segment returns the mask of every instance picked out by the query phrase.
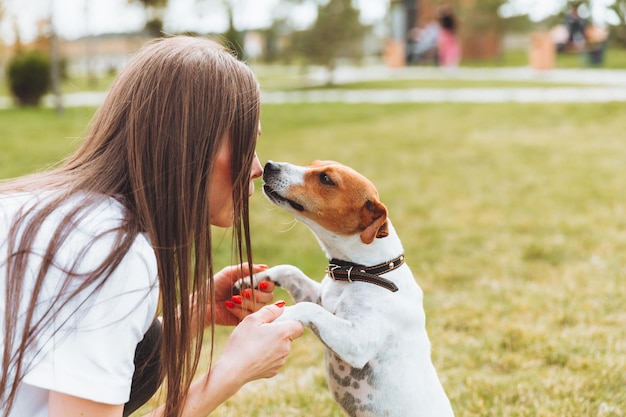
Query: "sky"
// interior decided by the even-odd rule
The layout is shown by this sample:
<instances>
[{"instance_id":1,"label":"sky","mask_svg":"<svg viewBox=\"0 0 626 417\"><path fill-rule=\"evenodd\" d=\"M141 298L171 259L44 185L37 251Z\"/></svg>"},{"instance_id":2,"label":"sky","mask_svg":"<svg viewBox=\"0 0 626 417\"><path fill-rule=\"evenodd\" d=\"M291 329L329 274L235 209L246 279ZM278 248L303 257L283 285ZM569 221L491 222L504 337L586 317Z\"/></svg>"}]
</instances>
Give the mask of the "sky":
<instances>
[{"instance_id":1,"label":"sky","mask_svg":"<svg viewBox=\"0 0 626 417\"><path fill-rule=\"evenodd\" d=\"M37 21L47 17L52 10L56 31L64 38L73 39L83 36L111 32L135 31L143 27L146 17L145 12L139 4L128 5L128 0L3 0L9 16L13 16L23 41L28 41L37 35ZM172 33L187 31L196 31L201 33L214 32L223 32L226 28L226 16L220 5L222 0L170 0L164 19L164 31ZM234 0L235 8L235 26L240 29L250 29L267 27L271 24L273 15L280 0ZM382 19L387 11L389 0L356 0L361 12L361 18L366 24ZM305 26L315 18L315 9L310 4L294 8L294 20ZM0 24L0 36L9 43L14 39L14 23L6 17Z\"/></svg>"},{"instance_id":2,"label":"sky","mask_svg":"<svg viewBox=\"0 0 626 417\"><path fill-rule=\"evenodd\" d=\"M530 20L539 21L551 15L558 13L568 1L566 0L509 0L507 4L501 8L500 12L505 16L528 13ZM593 18L595 24L603 25L606 24L613 24L617 23L615 14L607 9L608 6L614 3L614 0L591 0L592 10L587 10L581 7L580 14L586 18Z\"/></svg>"},{"instance_id":3,"label":"sky","mask_svg":"<svg viewBox=\"0 0 626 417\"><path fill-rule=\"evenodd\" d=\"M64 38L73 39L86 35L94 35L111 32L135 31L141 29L145 22L145 12L140 5L128 5L128 0L0 0L5 4L7 15L0 24L0 36L5 42L12 43L14 39L14 27L18 26L22 41L30 41L37 35L37 23L52 13L56 30ZM221 8L215 7L223 0L169 0L169 5L164 20L164 31L171 33L186 31L206 32L223 32L226 28L226 17ZM238 29L248 29L261 28L269 26L280 0L233 0L237 8L235 12L235 24ZM567 0L510 0L500 11L505 16L528 13L533 20L540 20L559 11ZM361 11L361 18L364 23L371 23L383 19L389 6L389 0L354 0ZM312 22L315 17L315 9L310 4L294 9L293 19L303 27ZM605 12L606 6L615 0L592 0L594 5L593 16L602 22L611 23L612 16Z\"/></svg>"}]
</instances>

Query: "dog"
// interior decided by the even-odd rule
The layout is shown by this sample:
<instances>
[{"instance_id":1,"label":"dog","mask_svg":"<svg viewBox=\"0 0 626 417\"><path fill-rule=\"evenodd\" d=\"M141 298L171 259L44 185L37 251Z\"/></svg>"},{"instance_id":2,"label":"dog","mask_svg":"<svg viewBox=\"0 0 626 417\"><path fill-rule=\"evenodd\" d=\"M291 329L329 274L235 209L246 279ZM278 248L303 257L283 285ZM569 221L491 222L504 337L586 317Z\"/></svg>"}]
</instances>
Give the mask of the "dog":
<instances>
[{"instance_id":1,"label":"dog","mask_svg":"<svg viewBox=\"0 0 626 417\"><path fill-rule=\"evenodd\" d=\"M254 276L254 281L270 280L288 291L296 303L286 308L278 320L298 320L313 331L325 346L326 375L329 387L337 402L350 417L446 417L454 415L450 402L443 388L431 359L431 347L425 326L422 292L405 261L403 247L372 182L351 168L333 161L316 161L307 167L269 161L263 168L263 192L271 202L291 213L312 231L330 261L322 283L312 280L294 266L280 264Z\"/></svg>"}]
</instances>

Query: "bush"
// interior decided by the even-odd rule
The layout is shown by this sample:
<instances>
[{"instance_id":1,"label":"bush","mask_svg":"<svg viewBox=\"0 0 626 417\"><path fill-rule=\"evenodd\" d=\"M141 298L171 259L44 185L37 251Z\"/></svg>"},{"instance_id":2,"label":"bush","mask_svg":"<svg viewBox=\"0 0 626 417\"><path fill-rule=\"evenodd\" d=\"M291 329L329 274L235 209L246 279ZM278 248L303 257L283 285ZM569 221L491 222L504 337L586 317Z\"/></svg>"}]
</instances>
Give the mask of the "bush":
<instances>
[{"instance_id":1,"label":"bush","mask_svg":"<svg viewBox=\"0 0 626 417\"><path fill-rule=\"evenodd\" d=\"M50 60L39 51L27 51L19 54L12 58L7 67L7 77L10 89L17 103L22 106L39 106L42 97L50 88L50 75L51 67Z\"/></svg>"}]
</instances>

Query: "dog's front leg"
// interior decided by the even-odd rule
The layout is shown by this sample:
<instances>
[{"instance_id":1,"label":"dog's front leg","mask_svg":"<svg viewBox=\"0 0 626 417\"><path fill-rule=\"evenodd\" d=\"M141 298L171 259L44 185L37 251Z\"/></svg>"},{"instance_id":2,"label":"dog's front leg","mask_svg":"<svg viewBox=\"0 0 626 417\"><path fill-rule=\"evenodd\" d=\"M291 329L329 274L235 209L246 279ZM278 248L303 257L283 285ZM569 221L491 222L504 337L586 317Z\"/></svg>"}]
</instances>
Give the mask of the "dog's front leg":
<instances>
[{"instance_id":1,"label":"dog's front leg","mask_svg":"<svg viewBox=\"0 0 626 417\"><path fill-rule=\"evenodd\" d=\"M255 275L254 279L256 283L266 280L272 281L277 285L288 291L296 303L306 301L308 302L319 303L320 297L320 283L313 280L304 274L301 270L294 266L290 265L278 265Z\"/></svg>"},{"instance_id":2,"label":"dog's front leg","mask_svg":"<svg viewBox=\"0 0 626 417\"><path fill-rule=\"evenodd\" d=\"M366 316L353 321L338 317L316 303L302 302L286 308L277 321L290 320L297 320L312 330L324 344L338 356L355 368L363 368L377 353L387 338L386 327L377 325L378 318Z\"/></svg>"}]
</instances>

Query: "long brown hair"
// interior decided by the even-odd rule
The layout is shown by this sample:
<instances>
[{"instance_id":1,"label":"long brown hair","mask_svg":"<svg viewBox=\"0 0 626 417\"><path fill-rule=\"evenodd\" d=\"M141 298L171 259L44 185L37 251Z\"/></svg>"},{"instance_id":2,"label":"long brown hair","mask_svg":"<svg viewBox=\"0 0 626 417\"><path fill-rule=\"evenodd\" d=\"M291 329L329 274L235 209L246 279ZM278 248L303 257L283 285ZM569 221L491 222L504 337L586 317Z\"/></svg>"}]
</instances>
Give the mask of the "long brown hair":
<instances>
[{"instance_id":1,"label":"long brown hair","mask_svg":"<svg viewBox=\"0 0 626 417\"><path fill-rule=\"evenodd\" d=\"M166 379L166 417L179 416L199 361L206 312L192 305L205 306L214 299L209 196L211 175L218 150L224 140L230 140L234 211L233 233L238 258L252 263L248 215L248 188L258 132L260 112L260 94L258 84L251 70L217 42L206 39L180 36L157 40L143 47L118 76L103 104L95 116L82 146L57 168L0 184L0 194L24 190L55 190L57 198L18 217L9 233L9 250L7 263L4 350L0 388L5 404L12 404L24 370L24 353L46 321L19 323L14 313L23 295L22 282L27 270L26 261L34 238L43 219L74 194L85 196L77 208L66 216L51 239L41 267L27 311L32 314L43 279L54 260L54 255L74 221L100 197L114 197L126 208L125 220L117 232L117 244L103 263L91 272L76 294L91 284L101 285L127 252L139 232L148 234L156 256L164 327L162 357L162 369ZM68 281L73 275L72 271L66 271ZM25 336L14 341L16 333Z\"/></svg>"}]
</instances>

